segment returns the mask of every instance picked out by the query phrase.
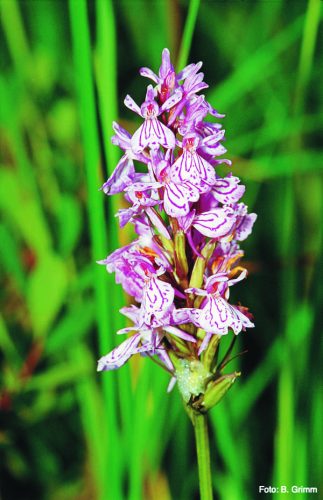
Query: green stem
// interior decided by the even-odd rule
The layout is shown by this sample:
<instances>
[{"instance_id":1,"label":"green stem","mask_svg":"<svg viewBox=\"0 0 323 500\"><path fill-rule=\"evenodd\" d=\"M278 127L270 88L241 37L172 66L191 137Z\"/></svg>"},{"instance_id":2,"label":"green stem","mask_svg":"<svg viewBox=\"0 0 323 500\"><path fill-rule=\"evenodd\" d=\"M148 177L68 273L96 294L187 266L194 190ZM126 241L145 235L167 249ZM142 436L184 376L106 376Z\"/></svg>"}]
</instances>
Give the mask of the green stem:
<instances>
[{"instance_id":1,"label":"green stem","mask_svg":"<svg viewBox=\"0 0 323 500\"><path fill-rule=\"evenodd\" d=\"M207 421L207 415L196 413L194 412L192 416L192 420L194 428L197 454L199 476L200 498L202 500L211 500L213 499L210 454Z\"/></svg>"}]
</instances>

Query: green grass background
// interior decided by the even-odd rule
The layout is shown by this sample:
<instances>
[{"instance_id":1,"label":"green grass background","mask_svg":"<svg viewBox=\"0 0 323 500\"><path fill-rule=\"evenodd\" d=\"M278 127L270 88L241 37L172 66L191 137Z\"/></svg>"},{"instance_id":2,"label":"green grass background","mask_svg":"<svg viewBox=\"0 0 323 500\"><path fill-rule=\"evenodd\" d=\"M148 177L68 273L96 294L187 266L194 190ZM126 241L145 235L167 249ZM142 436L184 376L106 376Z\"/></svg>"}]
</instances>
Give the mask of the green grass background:
<instances>
[{"instance_id":1,"label":"green grass background","mask_svg":"<svg viewBox=\"0 0 323 500\"><path fill-rule=\"evenodd\" d=\"M205 78L211 87L205 94L215 108L224 113L228 155L234 162L232 170L247 186L245 201L259 215L253 234L243 246L250 278L234 292L233 299L249 306L255 315L256 329L239 335L237 351L249 350L231 365L243 373L224 401L210 412L211 449L214 489L219 500L249 500L258 497L258 485L315 486L322 489L323 455L320 444L322 412L322 324L318 315L322 302L322 91L322 1L212 0L123 0L115 1L1 0L1 70L0 271L1 275L0 360L1 364L0 429L0 489L3 500L49 500L198 499L197 471L192 430L176 389L167 395L168 376L148 360L135 359L117 372L96 374L96 360L117 344L116 330L124 325L118 310L127 300L111 275L94 263L131 238L126 229L119 231L114 215L122 199L105 197L98 189L118 161L119 151L110 143L112 120L117 119L132 132L140 122L121 105L127 92L141 103L148 82L137 75L141 65L158 70L162 48L169 47L178 69L188 62L204 61Z\"/></svg>"}]
</instances>

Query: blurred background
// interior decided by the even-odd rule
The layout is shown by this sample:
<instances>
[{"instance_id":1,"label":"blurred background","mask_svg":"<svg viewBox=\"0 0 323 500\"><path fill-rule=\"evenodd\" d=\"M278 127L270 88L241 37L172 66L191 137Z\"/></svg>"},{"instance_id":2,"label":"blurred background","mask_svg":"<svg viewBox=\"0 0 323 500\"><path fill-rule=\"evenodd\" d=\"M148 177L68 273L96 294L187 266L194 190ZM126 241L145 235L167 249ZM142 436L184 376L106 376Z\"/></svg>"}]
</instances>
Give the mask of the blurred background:
<instances>
[{"instance_id":1,"label":"blurred background","mask_svg":"<svg viewBox=\"0 0 323 500\"><path fill-rule=\"evenodd\" d=\"M318 314L322 301L322 124L322 1L180 0L101 0L95 1L1 0L1 73L0 268L1 280L0 355L1 371L0 398L0 488L2 500L49 500L198 499L197 471L193 433L176 389L167 395L168 376L148 360L135 359L118 371L96 374L96 360L121 341L114 333L125 324L118 311L128 300L102 266L94 263L130 239L127 229L119 230L114 214L122 202L118 197L108 198L98 190L119 159L119 152L110 142L112 120L117 119L132 133L140 121L122 106L127 92L141 104L148 82L137 74L142 65L158 71L163 47L169 47L178 70L188 62L204 61L205 80L211 85L205 94L214 107L225 114L227 157L233 160L232 170L247 187L244 202L259 216L252 235L243 245L249 277L232 296L254 312L256 328L238 336L236 351L249 351L234 361L229 370L240 369L243 374L223 401L210 412L211 447L214 487L218 500L256 499L259 485L292 485L322 488L323 452L319 444L323 411L320 359L322 325Z\"/></svg>"}]
</instances>

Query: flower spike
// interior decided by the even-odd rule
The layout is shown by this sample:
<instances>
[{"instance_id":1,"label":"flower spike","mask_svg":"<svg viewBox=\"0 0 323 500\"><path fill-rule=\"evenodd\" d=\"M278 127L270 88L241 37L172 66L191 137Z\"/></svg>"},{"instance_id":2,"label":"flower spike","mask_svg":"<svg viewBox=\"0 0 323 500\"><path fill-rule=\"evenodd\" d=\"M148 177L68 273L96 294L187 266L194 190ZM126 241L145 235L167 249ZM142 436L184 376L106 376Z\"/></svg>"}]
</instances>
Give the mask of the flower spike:
<instances>
[{"instance_id":1,"label":"flower spike","mask_svg":"<svg viewBox=\"0 0 323 500\"><path fill-rule=\"evenodd\" d=\"M146 67L140 69L140 74L153 82L146 89L145 101L140 106L127 94L124 104L144 121L132 135L114 121L112 142L124 152L109 179L103 184L102 189L106 194L124 193L126 203L117 213L121 227L129 223L133 225L138 238L98 263L105 265L108 272L114 272L116 280L132 298L134 303L120 311L133 323L117 333L128 335L127 339L98 361L98 371L111 370L121 367L134 355L153 358L169 372L171 379L170 388L177 382L190 415L201 415L218 402L241 373L221 373L227 363L218 362L218 350L222 335L236 335L254 326L252 316L245 306L231 304L229 291L248 275L240 263L243 253L238 244L250 235L257 215L249 212L241 199L246 189L238 177L230 172L222 178L216 169L221 162L231 166L231 160L222 158L226 150L222 143L225 138L225 130L216 120L224 117L208 103L201 91L209 88L201 71L202 63L190 64L176 74L168 49L163 49L161 67L157 73ZM231 346L223 359L229 359ZM207 121L209 115L216 121Z\"/></svg>"}]
</instances>

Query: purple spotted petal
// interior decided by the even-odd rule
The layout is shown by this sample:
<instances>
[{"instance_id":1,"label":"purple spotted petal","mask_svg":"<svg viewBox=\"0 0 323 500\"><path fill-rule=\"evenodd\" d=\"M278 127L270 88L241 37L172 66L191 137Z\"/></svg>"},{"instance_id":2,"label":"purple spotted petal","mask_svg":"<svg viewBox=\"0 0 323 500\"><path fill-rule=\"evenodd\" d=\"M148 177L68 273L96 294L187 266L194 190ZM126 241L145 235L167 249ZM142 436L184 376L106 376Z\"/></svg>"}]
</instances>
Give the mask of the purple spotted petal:
<instances>
[{"instance_id":1,"label":"purple spotted petal","mask_svg":"<svg viewBox=\"0 0 323 500\"><path fill-rule=\"evenodd\" d=\"M131 141L132 148L135 153L139 153L145 149L146 147L150 147L152 149L158 149L160 145L166 148L171 149L175 148L175 137L173 132L163 124L156 118L152 118L144 120L144 122L134 134Z\"/></svg>"},{"instance_id":2,"label":"purple spotted petal","mask_svg":"<svg viewBox=\"0 0 323 500\"><path fill-rule=\"evenodd\" d=\"M169 49L165 48L164 48L162 52L162 63L159 70L159 75L160 79L164 79L170 74L168 73L174 72L174 68L171 62Z\"/></svg>"},{"instance_id":3,"label":"purple spotted petal","mask_svg":"<svg viewBox=\"0 0 323 500\"><path fill-rule=\"evenodd\" d=\"M183 70L178 73L177 77L179 81L187 78L194 74L201 68L203 63L201 61L195 64L194 63L190 64L183 69Z\"/></svg>"},{"instance_id":4,"label":"purple spotted petal","mask_svg":"<svg viewBox=\"0 0 323 500\"><path fill-rule=\"evenodd\" d=\"M140 324L150 325L152 316L160 317L173 305L174 297L174 289L170 284L162 281L156 277L152 277L146 281L140 312Z\"/></svg>"},{"instance_id":5,"label":"purple spotted petal","mask_svg":"<svg viewBox=\"0 0 323 500\"><path fill-rule=\"evenodd\" d=\"M144 192L148 190L155 189L156 189L162 186L163 185L159 182L145 182L139 183L141 182L135 182L137 183L133 183L125 189L125 191L130 192L132 191L137 192Z\"/></svg>"},{"instance_id":6,"label":"purple spotted petal","mask_svg":"<svg viewBox=\"0 0 323 500\"><path fill-rule=\"evenodd\" d=\"M251 213L246 215L242 217L236 228L235 233L235 237L238 241L242 241L246 239L251 233L252 231L253 225L257 218L257 216L255 213Z\"/></svg>"},{"instance_id":7,"label":"purple spotted petal","mask_svg":"<svg viewBox=\"0 0 323 500\"><path fill-rule=\"evenodd\" d=\"M190 210L190 202L194 202L198 201L200 194L198 189L194 185L189 182L184 182L180 184L178 183L170 182L165 185L164 200L164 207L165 211L169 216L176 217L180 217L184 216L188 214Z\"/></svg>"},{"instance_id":8,"label":"purple spotted petal","mask_svg":"<svg viewBox=\"0 0 323 500\"><path fill-rule=\"evenodd\" d=\"M204 138L202 142L203 146L212 147L216 146L223 138L225 134L225 130L224 129L220 129L222 130L216 132L216 133Z\"/></svg>"},{"instance_id":9,"label":"purple spotted petal","mask_svg":"<svg viewBox=\"0 0 323 500\"><path fill-rule=\"evenodd\" d=\"M130 305L132 306L126 306L120 309L120 312L128 318L132 320L135 324L138 322L139 314L139 308L134 305Z\"/></svg>"},{"instance_id":10,"label":"purple spotted petal","mask_svg":"<svg viewBox=\"0 0 323 500\"><path fill-rule=\"evenodd\" d=\"M195 185L201 193L209 191L211 186L215 183L216 179L214 168L203 158L195 152L194 153L184 150L183 154L175 161L171 167L170 172L171 180L178 183L188 181Z\"/></svg>"},{"instance_id":11,"label":"purple spotted petal","mask_svg":"<svg viewBox=\"0 0 323 500\"><path fill-rule=\"evenodd\" d=\"M237 202L243 195L245 191L245 186L240 184L240 179L231 175L224 178L218 178L215 183L213 187L211 192L215 199L221 203L226 204L232 204Z\"/></svg>"},{"instance_id":12,"label":"purple spotted petal","mask_svg":"<svg viewBox=\"0 0 323 500\"><path fill-rule=\"evenodd\" d=\"M116 369L124 365L127 360L134 354L138 353L138 349L137 347L140 341L140 334L138 333L123 342L117 347L107 355L100 358L98 364L97 371L106 371Z\"/></svg>"},{"instance_id":13,"label":"purple spotted petal","mask_svg":"<svg viewBox=\"0 0 323 500\"><path fill-rule=\"evenodd\" d=\"M112 195L124 191L133 181L135 177L135 171L132 158L130 160L126 154L120 160L115 169L107 181L103 185L101 189L107 194Z\"/></svg>"},{"instance_id":14,"label":"purple spotted petal","mask_svg":"<svg viewBox=\"0 0 323 500\"><path fill-rule=\"evenodd\" d=\"M255 326L239 309L229 304L223 297L215 297L209 294L204 303L204 307L201 309L193 309L191 314L192 320L196 326L202 328L207 332L218 334L227 334L230 327L237 335L242 329Z\"/></svg>"},{"instance_id":15,"label":"purple spotted petal","mask_svg":"<svg viewBox=\"0 0 323 500\"><path fill-rule=\"evenodd\" d=\"M152 70L146 67L141 67L139 71L140 75L151 79L152 80L157 84L159 82L159 78L158 77Z\"/></svg>"},{"instance_id":16,"label":"purple spotted petal","mask_svg":"<svg viewBox=\"0 0 323 500\"><path fill-rule=\"evenodd\" d=\"M195 217L196 210L194 208L193 210L186 215L187 216L179 217L178 219L179 225L182 230L186 233L188 233L190 229L192 224Z\"/></svg>"},{"instance_id":17,"label":"purple spotted petal","mask_svg":"<svg viewBox=\"0 0 323 500\"><path fill-rule=\"evenodd\" d=\"M190 322L190 310L189 308L185 308L177 309L174 308L172 312L171 319L171 324L173 325L177 325L186 323Z\"/></svg>"},{"instance_id":18,"label":"purple spotted petal","mask_svg":"<svg viewBox=\"0 0 323 500\"><path fill-rule=\"evenodd\" d=\"M201 214L196 216L193 222L193 226L202 234L211 238L219 238L229 234L232 229L234 225L235 219L228 209L216 208L208 212L205 212Z\"/></svg>"},{"instance_id":19,"label":"purple spotted petal","mask_svg":"<svg viewBox=\"0 0 323 500\"><path fill-rule=\"evenodd\" d=\"M182 90L178 89L177 89L172 96L167 99L163 104L160 109L162 111L169 110L179 102L182 98L183 93Z\"/></svg>"},{"instance_id":20,"label":"purple spotted petal","mask_svg":"<svg viewBox=\"0 0 323 500\"><path fill-rule=\"evenodd\" d=\"M229 285L229 280L231 284L231 281L228 277L227 272L220 272L208 277L205 282L205 289L210 293L212 293L213 286L217 283L226 283L228 287ZM241 273L237 281L239 281L245 277L245 273ZM232 281L236 281L237 280L232 280Z\"/></svg>"},{"instance_id":21,"label":"purple spotted petal","mask_svg":"<svg viewBox=\"0 0 323 500\"><path fill-rule=\"evenodd\" d=\"M129 132L116 122L113 122L113 128L115 132L115 136L112 136L111 141L113 144L118 146L125 151L130 149L131 147L131 136Z\"/></svg>"},{"instance_id":22,"label":"purple spotted petal","mask_svg":"<svg viewBox=\"0 0 323 500\"><path fill-rule=\"evenodd\" d=\"M148 103L153 102L155 107L156 103L154 103L155 93L154 89L152 85L149 85L147 88L146 92L145 103Z\"/></svg>"},{"instance_id":23,"label":"purple spotted petal","mask_svg":"<svg viewBox=\"0 0 323 500\"><path fill-rule=\"evenodd\" d=\"M140 208L140 206L139 201L138 203L133 205L133 206L126 209L119 209L116 215L114 216L118 217L119 221L120 228L123 228L127 223L131 221L133 217L137 214Z\"/></svg>"},{"instance_id":24,"label":"purple spotted petal","mask_svg":"<svg viewBox=\"0 0 323 500\"><path fill-rule=\"evenodd\" d=\"M217 145L209 146L203 146L203 151L205 155L210 155L213 157L221 156L227 152L226 148L220 143L215 144Z\"/></svg>"},{"instance_id":25,"label":"purple spotted petal","mask_svg":"<svg viewBox=\"0 0 323 500\"><path fill-rule=\"evenodd\" d=\"M141 116L141 112L140 108L136 103L131 96L127 95L125 99L124 98L124 103L128 108L136 113Z\"/></svg>"}]
</instances>

